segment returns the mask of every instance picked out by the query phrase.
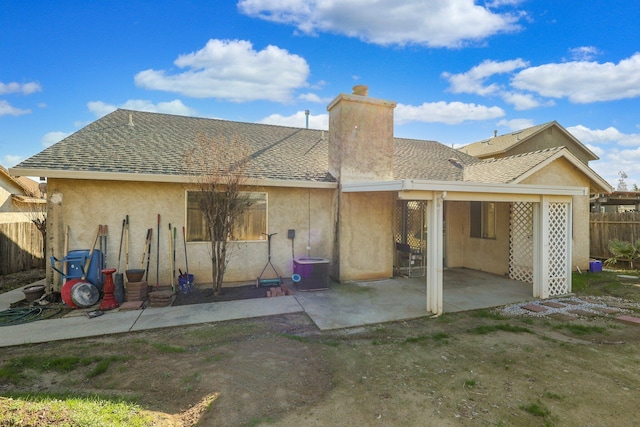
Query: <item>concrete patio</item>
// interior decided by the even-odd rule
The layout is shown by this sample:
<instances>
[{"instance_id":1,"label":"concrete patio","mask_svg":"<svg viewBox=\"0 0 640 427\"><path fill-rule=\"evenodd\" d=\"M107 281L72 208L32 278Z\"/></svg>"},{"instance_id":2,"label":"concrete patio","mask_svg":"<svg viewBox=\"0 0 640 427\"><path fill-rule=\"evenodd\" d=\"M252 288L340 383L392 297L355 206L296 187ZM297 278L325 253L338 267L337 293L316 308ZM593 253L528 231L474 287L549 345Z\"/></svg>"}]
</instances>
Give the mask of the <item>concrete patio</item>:
<instances>
[{"instance_id":1,"label":"concrete patio","mask_svg":"<svg viewBox=\"0 0 640 427\"><path fill-rule=\"evenodd\" d=\"M79 309L64 318L45 320L11 326L0 327L0 347L153 329L301 312L305 312L320 330L340 329L422 317L430 315L426 310L426 281L422 278L396 278L372 282L332 284L330 289L321 291L297 292L292 296L233 301L128 311L109 310L102 316L89 319ZM531 285L507 279L503 277L467 269L446 269L444 275L444 301L445 313L492 307L533 300ZM0 295L0 310L7 310L10 304L25 297L19 289Z\"/></svg>"},{"instance_id":2,"label":"concrete patio","mask_svg":"<svg viewBox=\"0 0 640 427\"><path fill-rule=\"evenodd\" d=\"M334 284L329 291L303 292L296 292L295 297L320 330L338 329L394 321L411 319L431 315L426 310L426 282L424 277L405 278L396 277L391 279L369 282ZM447 313L493 307L533 300L532 285L527 283L512 280L505 277L479 271L460 268L444 270L444 312Z\"/></svg>"}]
</instances>

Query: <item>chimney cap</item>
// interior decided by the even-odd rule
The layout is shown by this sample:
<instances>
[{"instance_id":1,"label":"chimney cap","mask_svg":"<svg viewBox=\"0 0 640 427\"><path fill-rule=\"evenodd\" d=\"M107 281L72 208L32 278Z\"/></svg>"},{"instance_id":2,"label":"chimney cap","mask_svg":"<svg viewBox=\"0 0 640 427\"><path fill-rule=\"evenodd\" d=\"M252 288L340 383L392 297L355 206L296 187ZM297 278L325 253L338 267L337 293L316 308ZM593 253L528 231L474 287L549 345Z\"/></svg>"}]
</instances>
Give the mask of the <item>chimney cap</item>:
<instances>
[{"instance_id":1,"label":"chimney cap","mask_svg":"<svg viewBox=\"0 0 640 427\"><path fill-rule=\"evenodd\" d=\"M355 85L357 86L353 86L352 91L353 89L353 95L366 96L368 96L368 86L364 85Z\"/></svg>"}]
</instances>

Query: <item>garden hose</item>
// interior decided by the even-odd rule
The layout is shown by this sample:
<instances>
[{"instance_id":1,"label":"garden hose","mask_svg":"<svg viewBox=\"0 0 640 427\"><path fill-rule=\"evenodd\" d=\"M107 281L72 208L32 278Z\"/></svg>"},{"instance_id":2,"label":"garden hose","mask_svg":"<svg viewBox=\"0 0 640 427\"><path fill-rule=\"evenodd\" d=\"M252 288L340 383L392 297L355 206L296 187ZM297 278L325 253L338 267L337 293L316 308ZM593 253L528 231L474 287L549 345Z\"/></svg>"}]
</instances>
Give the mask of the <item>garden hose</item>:
<instances>
[{"instance_id":1,"label":"garden hose","mask_svg":"<svg viewBox=\"0 0 640 427\"><path fill-rule=\"evenodd\" d=\"M50 307L35 306L31 307L16 308L3 311L0 311L0 326L8 326L26 323L50 318L59 314L62 310L62 308Z\"/></svg>"}]
</instances>

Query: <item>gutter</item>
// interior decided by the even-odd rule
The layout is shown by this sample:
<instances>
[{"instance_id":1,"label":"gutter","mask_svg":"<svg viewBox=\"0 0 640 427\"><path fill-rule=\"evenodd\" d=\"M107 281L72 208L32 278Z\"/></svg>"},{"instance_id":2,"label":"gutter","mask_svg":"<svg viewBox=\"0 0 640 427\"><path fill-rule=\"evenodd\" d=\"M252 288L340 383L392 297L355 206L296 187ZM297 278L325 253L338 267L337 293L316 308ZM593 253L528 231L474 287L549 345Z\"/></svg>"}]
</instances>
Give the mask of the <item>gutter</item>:
<instances>
[{"instance_id":1,"label":"gutter","mask_svg":"<svg viewBox=\"0 0 640 427\"><path fill-rule=\"evenodd\" d=\"M520 184L482 183L451 181L453 182L442 181L403 179L403 180L384 181L363 183L355 183L341 184L342 192L373 192L396 191L427 191L450 192L512 194L538 195L580 196L589 195L588 187L559 186Z\"/></svg>"},{"instance_id":2,"label":"gutter","mask_svg":"<svg viewBox=\"0 0 640 427\"><path fill-rule=\"evenodd\" d=\"M39 176L57 179L92 180L101 181L121 181L144 182L169 183L192 184L194 181L194 177L187 175L177 175L134 173L125 173L103 172L79 171L57 170L45 169L11 168L9 172L17 176ZM245 185L253 186L276 187L305 188L332 189L337 189L339 185L335 182L309 181L297 180L283 180L248 178Z\"/></svg>"}]
</instances>

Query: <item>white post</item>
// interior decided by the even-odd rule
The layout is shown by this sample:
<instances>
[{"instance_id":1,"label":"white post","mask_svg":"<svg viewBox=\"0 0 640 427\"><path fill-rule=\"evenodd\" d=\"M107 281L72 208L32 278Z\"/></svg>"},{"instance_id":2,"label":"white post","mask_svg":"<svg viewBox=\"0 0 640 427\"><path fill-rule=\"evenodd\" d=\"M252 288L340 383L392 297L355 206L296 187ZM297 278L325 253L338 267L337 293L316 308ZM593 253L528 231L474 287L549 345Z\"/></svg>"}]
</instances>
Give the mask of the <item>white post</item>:
<instances>
[{"instance_id":1,"label":"white post","mask_svg":"<svg viewBox=\"0 0 640 427\"><path fill-rule=\"evenodd\" d=\"M443 193L435 193L433 200L427 201L427 261L426 290L427 310L435 315L441 315L443 312L443 197Z\"/></svg>"},{"instance_id":2,"label":"white post","mask_svg":"<svg viewBox=\"0 0 640 427\"><path fill-rule=\"evenodd\" d=\"M567 240L567 293L572 293L572 265L573 229L573 197L568 204L567 232L566 238Z\"/></svg>"},{"instance_id":3,"label":"white post","mask_svg":"<svg viewBox=\"0 0 640 427\"><path fill-rule=\"evenodd\" d=\"M549 238L550 240L549 229L549 201L547 197L543 196L540 205L540 232L541 236L540 257L539 261L540 265L540 280L539 297L545 299L549 297L549 255L550 245Z\"/></svg>"},{"instance_id":4,"label":"white post","mask_svg":"<svg viewBox=\"0 0 640 427\"><path fill-rule=\"evenodd\" d=\"M540 298L542 291L542 276L543 278L542 258L543 254L542 247L543 238L542 233L542 202L538 202L532 204L533 240L533 297Z\"/></svg>"}]
</instances>

